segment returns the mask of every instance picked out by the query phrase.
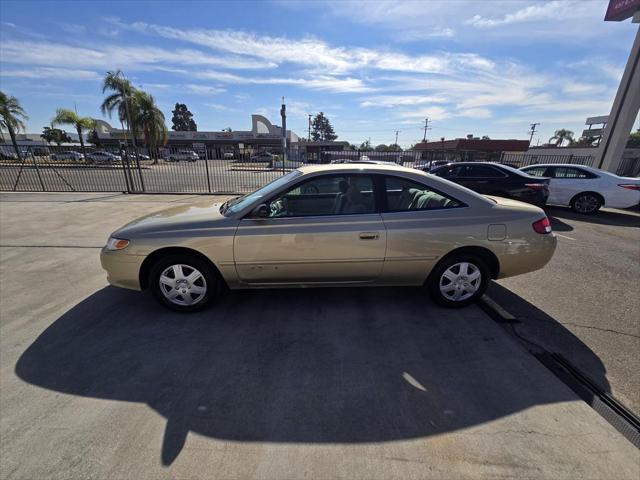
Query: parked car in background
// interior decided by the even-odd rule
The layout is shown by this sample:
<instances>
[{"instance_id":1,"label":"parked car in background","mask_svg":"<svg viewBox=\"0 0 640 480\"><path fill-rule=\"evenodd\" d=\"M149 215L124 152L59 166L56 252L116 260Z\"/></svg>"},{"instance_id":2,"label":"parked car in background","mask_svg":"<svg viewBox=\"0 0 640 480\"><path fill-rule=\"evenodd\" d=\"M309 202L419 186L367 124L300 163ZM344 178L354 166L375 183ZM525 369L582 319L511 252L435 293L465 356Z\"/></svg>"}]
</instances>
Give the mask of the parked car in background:
<instances>
[{"instance_id":1,"label":"parked car in background","mask_svg":"<svg viewBox=\"0 0 640 480\"><path fill-rule=\"evenodd\" d=\"M9 151L5 149L0 149L0 159L5 160L18 160L18 155L14 152Z\"/></svg>"},{"instance_id":2,"label":"parked car in background","mask_svg":"<svg viewBox=\"0 0 640 480\"><path fill-rule=\"evenodd\" d=\"M56 152L51 155L51 159L57 161L80 161L84 160L84 156L82 153L74 151L65 151L61 152Z\"/></svg>"},{"instance_id":3,"label":"parked car in background","mask_svg":"<svg viewBox=\"0 0 640 480\"><path fill-rule=\"evenodd\" d=\"M166 307L185 312L200 310L228 289L315 286L345 286L400 285L425 286L436 301L448 307L462 307L481 297L492 279L522 274L541 268L551 259L557 243L548 219L540 208L510 199L497 198L493 200L424 172L398 166L341 164L337 165L305 166L280 177L252 193L221 204L213 203L208 206L182 206L148 215L126 225L112 234L101 252L101 262L112 285L137 290L150 289L158 301Z\"/></svg>"},{"instance_id":4,"label":"parked car in background","mask_svg":"<svg viewBox=\"0 0 640 480\"><path fill-rule=\"evenodd\" d=\"M48 156L50 155L50 151L48 148L44 147L35 147L31 149L31 150L34 156Z\"/></svg>"},{"instance_id":5,"label":"parked car in background","mask_svg":"<svg viewBox=\"0 0 640 480\"><path fill-rule=\"evenodd\" d=\"M530 175L550 177L548 204L569 206L578 213L589 214L595 213L603 206L615 208L628 208L640 204L640 179L631 177L622 177L606 171L587 166L567 164L539 164L521 168L522 171Z\"/></svg>"},{"instance_id":6,"label":"parked car in background","mask_svg":"<svg viewBox=\"0 0 640 480\"><path fill-rule=\"evenodd\" d=\"M413 168L427 172L429 172L434 169L441 166L449 164L451 162L448 160L432 160L430 161L419 161L414 164Z\"/></svg>"},{"instance_id":7,"label":"parked car in background","mask_svg":"<svg viewBox=\"0 0 640 480\"><path fill-rule=\"evenodd\" d=\"M292 160L274 159L271 164L271 167L275 169L280 169L284 168L289 169L294 169L302 166L304 162Z\"/></svg>"},{"instance_id":8,"label":"parked car in background","mask_svg":"<svg viewBox=\"0 0 640 480\"><path fill-rule=\"evenodd\" d=\"M121 156L105 151L96 151L98 152L87 153L87 163L114 163L119 162L122 160Z\"/></svg>"},{"instance_id":9,"label":"parked car in background","mask_svg":"<svg viewBox=\"0 0 640 480\"><path fill-rule=\"evenodd\" d=\"M274 159L275 155L265 151L262 151L250 157L250 161L256 163L262 163L260 162L271 163Z\"/></svg>"},{"instance_id":10,"label":"parked car in background","mask_svg":"<svg viewBox=\"0 0 640 480\"><path fill-rule=\"evenodd\" d=\"M189 161L193 162L199 160L199 154L192 150L178 150L173 152L172 152L167 156L166 160L171 162L184 161Z\"/></svg>"},{"instance_id":11,"label":"parked car in background","mask_svg":"<svg viewBox=\"0 0 640 480\"><path fill-rule=\"evenodd\" d=\"M340 164L344 163L351 164L371 164L392 165L397 165L396 163L389 161L376 160L372 160L367 156L362 156L358 159L336 159L331 161L331 164Z\"/></svg>"},{"instance_id":12,"label":"parked car in background","mask_svg":"<svg viewBox=\"0 0 640 480\"><path fill-rule=\"evenodd\" d=\"M234 159L235 157L235 153L233 152L224 152L223 154L223 158L226 159Z\"/></svg>"},{"instance_id":13,"label":"parked car in background","mask_svg":"<svg viewBox=\"0 0 640 480\"><path fill-rule=\"evenodd\" d=\"M433 169L430 173L462 185L478 193L514 199L540 206L545 206L549 194L549 178L534 177L514 168L499 164L486 162L457 162Z\"/></svg>"}]
</instances>

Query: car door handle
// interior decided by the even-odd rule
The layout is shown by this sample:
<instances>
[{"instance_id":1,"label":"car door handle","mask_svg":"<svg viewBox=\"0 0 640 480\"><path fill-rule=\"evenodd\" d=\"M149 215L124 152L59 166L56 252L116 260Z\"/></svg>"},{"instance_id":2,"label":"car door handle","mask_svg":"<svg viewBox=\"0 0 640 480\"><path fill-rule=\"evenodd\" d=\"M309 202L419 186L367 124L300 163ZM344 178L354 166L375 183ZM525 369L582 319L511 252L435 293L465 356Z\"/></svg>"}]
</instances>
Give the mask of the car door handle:
<instances>
[{"instance_id":1,"label":"car door handle","mask_svg":"<svg viewBox=\"0 0 640 480\"><path fill-rule=\"evenodd\" d=\"M359 234L359 238L362 240L374 240L379 238L379 234L376 232L363 232Z\"/></svg>"}]
</instances>

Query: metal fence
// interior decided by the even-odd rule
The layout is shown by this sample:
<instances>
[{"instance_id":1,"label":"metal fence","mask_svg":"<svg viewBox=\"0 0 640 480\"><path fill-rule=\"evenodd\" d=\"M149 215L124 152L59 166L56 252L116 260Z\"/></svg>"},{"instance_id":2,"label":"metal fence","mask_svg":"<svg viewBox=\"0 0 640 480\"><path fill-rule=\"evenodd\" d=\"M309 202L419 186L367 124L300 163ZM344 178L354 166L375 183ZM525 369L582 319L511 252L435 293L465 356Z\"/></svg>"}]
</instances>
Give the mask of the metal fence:
<instances>
[{"instance_id":1,"label":"metal fence","mask_svg":"<svg viewBox=\"0 0 640 480\"><path fill-rule=\"evenodd\" d=\"M388 152L351 150L318 152L311 154L295 151L291 151L286 162L277 148L260 150L217 149L165 148L156 150L109 147L98 148L91 146L85 148L42 146L20 147L20 157L11 146L0 146L0 190L9 191L88 192L161 193L247 193L306 163L324 163L359 160L370 160L391 162L411 167L423 165L433 160L425 160L423 151ZM517 167L543 163L568 163L594 166L594 156L516 154L502 154L496 161ZM630 158L621 163L618 174L635 177L640 171L640 158ZM449 161L463 160L461 158L442 157Z\"/></svg>"}]
</instances>

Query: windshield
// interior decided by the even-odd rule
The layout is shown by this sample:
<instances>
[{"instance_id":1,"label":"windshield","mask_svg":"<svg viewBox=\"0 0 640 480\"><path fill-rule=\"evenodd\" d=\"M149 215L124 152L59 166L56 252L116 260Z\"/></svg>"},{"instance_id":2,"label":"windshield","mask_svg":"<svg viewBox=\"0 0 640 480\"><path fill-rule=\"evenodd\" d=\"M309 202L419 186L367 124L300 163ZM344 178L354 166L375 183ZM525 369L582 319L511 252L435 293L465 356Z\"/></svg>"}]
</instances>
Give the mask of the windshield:
<instances>
[{"instance_id":1,"label":"windshield","mask_svg":"<svg viewBox=\"0 0 640 480\"><path fill-rule=\"evenodd\" d=\"M295 178L302 175L302 172L295 170L273 181L253 192L244 196L231 200L223 205L221 208L221 212L226 216L232 215L242 210L251 204L262 198L268 197L272 193Z\"/></svg>"}]
</instances>

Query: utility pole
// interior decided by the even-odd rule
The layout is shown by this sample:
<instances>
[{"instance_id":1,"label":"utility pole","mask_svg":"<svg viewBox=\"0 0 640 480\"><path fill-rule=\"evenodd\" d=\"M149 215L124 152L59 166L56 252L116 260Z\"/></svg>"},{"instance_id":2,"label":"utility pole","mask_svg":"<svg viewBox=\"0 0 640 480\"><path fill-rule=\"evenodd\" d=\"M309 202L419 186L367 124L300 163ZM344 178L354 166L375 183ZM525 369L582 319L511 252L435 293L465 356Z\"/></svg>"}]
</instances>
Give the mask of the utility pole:
<instances>
[{"instance_id":1,"label":"utility pole","mask_svg":"<svg viewBox=\"0 0 640 480\"><path fill-rule=\"evenodd\" d=\"M395 132L395 144L397 147L398 143L398 136L399 132L397 129Z\"/></svg>"},{"instance_id":2,"label":"utility pole","mask_svg":"<svg viewBox=\"0 0 640 480\"><path fill-rule=\"evenodd\" d=\"M283 172L284 174L285 163L287 159L287 142L286 119L286 108L284 96L282 98L281 112L280 110L282 122L282 142L283 164Z\"/></svg>"},{"instance_id":3,"label":"utility pole","mask_svg":"<svg viewBox=\"0 0 640 480\"><path fill-rule=\"evenodd\" d=\"M311 128L312 114L308 114L308 142L312 141L311 140Z\"/></svg>"},{"instance_id":4,"label":"utility pole","mask_svg":"<svg viewBox=\"0 0 640 480\"><path fill-rule=\"evenodd\" d=\"M535 131L536 131L536 127L540 125L540 123L533 123L529 126L531 127L530 134L530 146L532 141Z\"/></svg>"},{"instance_id":5,"label":"utility pole","mask_svg":"<svg viewBox=\"0 0 640 480\"><path fill-rule=\"evenodd\" d=\"M429 126L429 121L428 116L425 120L424 131L423 142L426 142L427 140L427 130L431 129Z\"/></svg>"}]
</instances>

